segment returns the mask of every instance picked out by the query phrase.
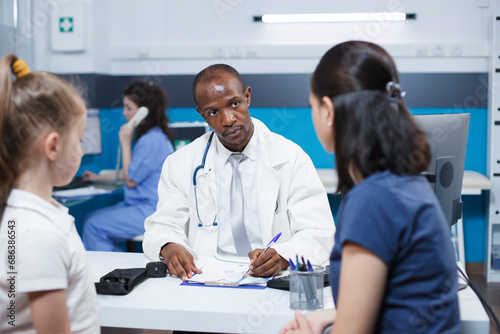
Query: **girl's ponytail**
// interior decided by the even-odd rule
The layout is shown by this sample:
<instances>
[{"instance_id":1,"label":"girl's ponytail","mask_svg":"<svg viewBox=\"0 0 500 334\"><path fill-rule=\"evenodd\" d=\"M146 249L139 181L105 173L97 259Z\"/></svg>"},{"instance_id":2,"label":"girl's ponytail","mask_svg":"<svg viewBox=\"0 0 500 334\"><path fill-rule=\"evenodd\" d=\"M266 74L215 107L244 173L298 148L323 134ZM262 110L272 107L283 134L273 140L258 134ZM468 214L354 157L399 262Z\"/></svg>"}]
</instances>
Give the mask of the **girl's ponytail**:
<instances>
[{"instance_id":1,"label":"girl's ponytail","mask_svg":"<svg viewBox=\"0 0 500 334\"><path fill-rule=\"evenodd\" d=\"M5 139L6 120L12 111L12 103L11 99L12 89L12 65L17 61L19 61L15 55L9 55L0 59L0 132L1 136L0 153L0 217L2 216L12 185L18 173L16 165L11 163L12 161Z\"/></svg>"}]
</instances>

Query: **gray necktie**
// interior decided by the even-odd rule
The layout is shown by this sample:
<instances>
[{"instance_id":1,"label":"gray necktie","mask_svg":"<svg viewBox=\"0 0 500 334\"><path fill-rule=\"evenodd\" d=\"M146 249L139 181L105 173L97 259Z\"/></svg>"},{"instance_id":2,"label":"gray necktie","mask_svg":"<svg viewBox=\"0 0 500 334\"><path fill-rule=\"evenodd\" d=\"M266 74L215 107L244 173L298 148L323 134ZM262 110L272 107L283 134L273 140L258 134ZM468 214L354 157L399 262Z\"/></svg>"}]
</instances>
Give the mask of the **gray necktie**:
<instances>
[{"instance_id":1,"label":"gray necktie","mask_svg":"<svg viewBox=\"0 0 500 334\"><path fill-rule=\"evenodd\" d=\"M240 162L244 156L242 153L234 153L229 157L229 161L232 166L233 171L231 183L230 202L230 217L232 232L238 257L239 256L247 256L252 249L246 231L244 221L244 209L243 192L241 178L238 168Z\"/></svg>"}]
</instances>

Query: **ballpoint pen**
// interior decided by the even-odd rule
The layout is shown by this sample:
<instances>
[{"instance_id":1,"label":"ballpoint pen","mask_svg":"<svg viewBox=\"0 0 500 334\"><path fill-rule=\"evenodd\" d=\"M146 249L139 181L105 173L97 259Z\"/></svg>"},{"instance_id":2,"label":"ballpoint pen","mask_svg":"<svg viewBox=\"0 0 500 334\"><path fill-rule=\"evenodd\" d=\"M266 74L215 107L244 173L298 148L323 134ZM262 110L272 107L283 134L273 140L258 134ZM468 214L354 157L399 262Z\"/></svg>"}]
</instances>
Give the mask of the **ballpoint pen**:
<instances>
[{"instance_id":1,"label":"ballpoint pen","mask_svg":"<svg viewBox=\"0 0 500 334\"><path fill-rule=\"evenodd\" d=\"M257 259L259 258L270 249L271 245L276 242L279 238L281 236L282 232L280 232L269 242L264 250L257 258ZM241 277L244 278L245 278L251 270L250 268L249 268L246 273Z\"/></svg>"},{"instance_id":2,"label":"ballpoint pen","mask_svg":"<svg viewBox=\"0 0 500 334\"><path fill-rule=\"evenodd\" d=\"M313 304L313 306L316 306L320 304L320 302L318 298L317 293L316 281L315 279L311 277L312 278L311 282L312 288L312 296L311 301ZM314 269L309 259L307 259L307 268L308 272L314 272Z\"/></svg>"},{"instance_id":3,"label":"ballpoint pen","mask_svg":"<svg viewBox=\"0 0 500 334\"><path fill-rule=\"evenodd\" d=\"M301 289L300 284L301 286L300 277L301 276L297 276L297 293L299 297L299 301L301 298ZM297 263L296 267L296 271L300 271L300 264L298 254L296 254L296 263Z\"/></svg>"},{"instance_id":4,"label":"ballpoint pen","mask_svg":"<svg viewBox=\"0 0 500 334\"><path fill-rule=\"evenodd\" d=\"M289 257L290 270L293 271L296 269L295 265L291 259Z\"/></svg>"},{"instance_id":5,"label":"ballpoint pen","mask_svg":"<svg viewBox=\"0 0 500 334\"><path fill-rule=\"evenodd\" d=\"M305 260L303 256L301 256L302 264L300 266L300 271L308 271L308 270Z\"/></svg>"},{"instance_id":6,"label":"ballpoint pen","mask_svg":"<svg viewBox=\"0 0 500 334\"><path fill-rule=\"evenodd\" d=\"M308 258L307 263L307 268L309 272L313 272L314 270L312 266L310 261L309 260Z\"/></svg>"}]
</instances>

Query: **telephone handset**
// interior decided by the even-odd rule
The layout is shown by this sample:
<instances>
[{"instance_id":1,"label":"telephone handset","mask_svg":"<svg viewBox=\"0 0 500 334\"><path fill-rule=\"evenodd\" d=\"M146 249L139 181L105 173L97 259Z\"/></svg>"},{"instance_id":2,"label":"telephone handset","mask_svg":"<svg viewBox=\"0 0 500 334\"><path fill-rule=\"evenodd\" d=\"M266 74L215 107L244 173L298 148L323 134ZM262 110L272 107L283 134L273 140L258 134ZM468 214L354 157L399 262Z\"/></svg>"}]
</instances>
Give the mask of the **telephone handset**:
<instances>
[{"instance_id":1,"label":"telephone handset","mask_svg":"<svg viewBox=\"0 0 500 334\"><path fill-rule=\"evenodd\" d=\"M131 128L133 124L136 128L147 116L149 112L148 108L144 106L141 106L137 111L133 117L127 122L127 128ZM118 182L119 176L120 165L121 157L121 145L118 145L117 154L117 160L115 170L115 182Z\"/></svg>"},{"instance_id":2,"label":"telephone handset","mask_svg":"<svg viewBox=\"0 0 500 334\"><path fill-rule=\"evenodd\" d=\"M146 118L149 112L148 108L144 106L143 106L139 108L135 114L127 123L128 128L132 127L132 123L136 127L140 124L143 119ZM135 121L135 125L134 123Z\"/></svg>"}]
</instances>

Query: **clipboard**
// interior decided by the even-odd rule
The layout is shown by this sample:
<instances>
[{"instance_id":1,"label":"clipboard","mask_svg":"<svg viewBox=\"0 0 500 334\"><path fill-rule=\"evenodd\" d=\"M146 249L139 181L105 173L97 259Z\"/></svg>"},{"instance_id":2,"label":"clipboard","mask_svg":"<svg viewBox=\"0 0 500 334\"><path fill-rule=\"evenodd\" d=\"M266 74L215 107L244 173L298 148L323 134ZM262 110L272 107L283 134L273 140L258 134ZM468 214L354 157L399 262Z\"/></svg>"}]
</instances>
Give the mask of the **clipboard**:
<instances>
[{"instance_id":1,"label":"clipboard","mask_svg":"<svg viewBox=\"0 0 500 334\"><path fill-rule=\"evenodd\" d=\"M254 285L238 285L232 282L218 282L214 281L213 284L195 283L190 283L186 281L185 281L180 285L183 286L204 287L226 288L248 289L266 289L266 286Z\"/></svg>"},{"instance_id":2,"label":"clipboard","mask_svg":"<svg viewBox=\"0 0 500 334\"><path fill-rule=\"evenodd\" d=\"M224 258L218 255L215 255L202 267L203 273L194 275L191 279L185 281L180 285L192 286L239 288L265 289L267 281L273 277L263 278L258 278L249 276L243 277L243 276L247 271L251 261L247 258L236 257L228 258Z\"/></svg>"}]
</instances>

